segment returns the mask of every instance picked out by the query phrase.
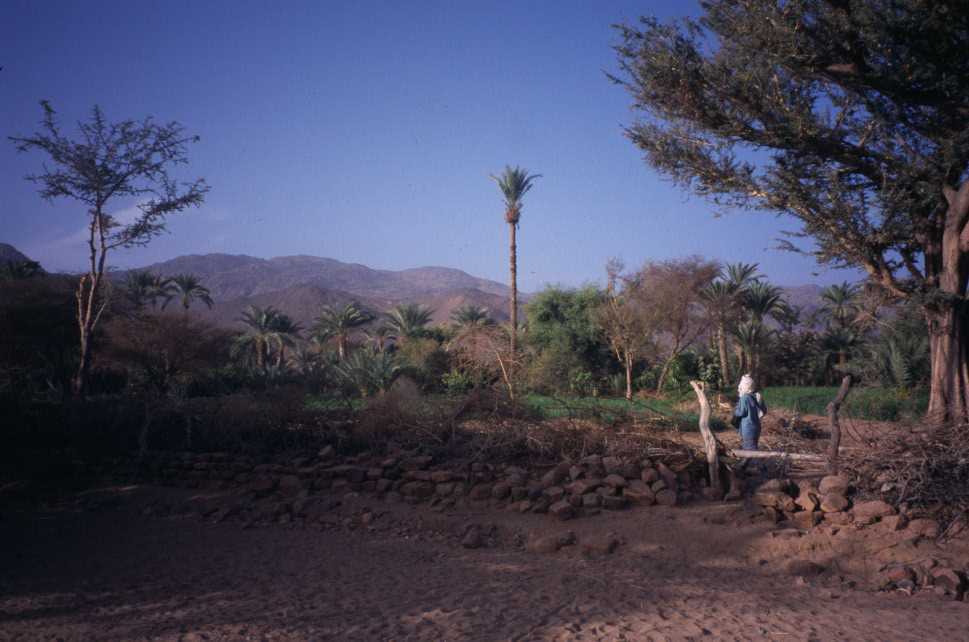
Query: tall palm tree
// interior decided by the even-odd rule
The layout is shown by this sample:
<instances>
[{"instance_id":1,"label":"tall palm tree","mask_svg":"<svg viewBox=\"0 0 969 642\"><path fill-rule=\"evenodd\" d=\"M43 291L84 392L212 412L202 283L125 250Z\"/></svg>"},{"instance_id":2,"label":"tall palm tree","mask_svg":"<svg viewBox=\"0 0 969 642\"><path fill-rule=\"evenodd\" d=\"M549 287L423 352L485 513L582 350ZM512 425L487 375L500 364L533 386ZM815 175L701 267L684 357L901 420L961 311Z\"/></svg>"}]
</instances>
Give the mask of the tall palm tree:
<instances>
[{"instance_id":1,"label":"tall palm tree","mask_svg":"<svg viewBox=\"0 0 969 642\"><path fill-rule=\"evenodd\" d=\"M828 286L819 294L823 304L818 311L821 316L828 319L829 323L841 329L851 327L860 309L858 298L859 291L858 287L845 281L841 284Z\"/></svg>"},{"instance_id":2,"label":"tall palm tree","mask_svg":"<svg viewBox=\"0 0 969 642\"><path fill-rule=\"evenodd\" d=\"M386 324L396 336L399 341L418 338L424 335L427 326L431 323L434 311L426 306L413 304L401 304L394 307L387 314Z\"/></svg>"},{"instance_id":3,"label":"tall palm tree","mask_svg":"<svg viewBox=\"0 0 969 642\"><path fill-rule=\"evenodd\" d=\"M373 316L360 308L358 304L354 302L340 308L328 305L323 307L320 315L316 318L313 330L315 339L321 344L333 336L337 339L339 360L343 361L347 356L349 349L349 338L352 330L373 320Z\"/></svg>"},{"instance_id":4,"label":"tall palm tree","mask_svg":"<svg viewBox=\"0 0 969 642\"><path fill-rule=\"evenodd\" d=\"M740 262L732 264L727 264L725 270L720 277L735 287L738 292L745 290L750 284L762 278L759 272L759 264L750 264Z\"/></svg>"},{"instance_id":5,"label":"tall palm tree","mask_svg":"<svg viewBox=\"0 0 969 642\"><path fill-rule=\"evenodd\" d=\"M488 325L494 324L494 320L490 318L488 309L470 303L461 306L452 311L450 315L452 322L462 327L468 327Z\"/></svg>"},{"instance_id":6,"label":"tall palm tree","mask_svg":"<svg viewBox=\"0 0 969 642\"><path fill-rule=\"evenodd\" d=\"M542 176L538 174L529 174L525 168L506 166L501 176L491 176L497 183L504 197L505 211L505 221L509 225L510 237L510 286L511 290L510 313L510 325L511 329L510 344L513 361L517 352L518 302L517 277L517 249L516 234L521 214L523 197L533 187L533 181Z\"/></svg>"},{"instance_id":7,"label":"tall palm tree","mask_svg":"<svg viewBox=\"0 0 969 642\"><path fill-rule=\"evenodd\" d=\"M174 296L179 298L183 308L187 313L193 300L198 300L203 302L208 308L212 307L214 303L211 297L210 292L206 287L202 285L200 278L192 274L179 274L171 279L174 291ZM170 298L165 301L162 307L164 308L170 300Z\"/></svg>"},{"instance_id":8,"label":"tall palm tree","mask_svg":"<svg viewBox=\"0 0 969 642\"><path fill-rule=\"evenodd\" d=\"M246 332L237 338L233 347L233 352L237 354L249 353L255 355L255 362L258 369L262 370L266 367L272 344L279 342L279 332L277 328L280 316L280 312L271 306L263 308L251 304L238 320L247 326Z\"/></svg>"}]
</instances>

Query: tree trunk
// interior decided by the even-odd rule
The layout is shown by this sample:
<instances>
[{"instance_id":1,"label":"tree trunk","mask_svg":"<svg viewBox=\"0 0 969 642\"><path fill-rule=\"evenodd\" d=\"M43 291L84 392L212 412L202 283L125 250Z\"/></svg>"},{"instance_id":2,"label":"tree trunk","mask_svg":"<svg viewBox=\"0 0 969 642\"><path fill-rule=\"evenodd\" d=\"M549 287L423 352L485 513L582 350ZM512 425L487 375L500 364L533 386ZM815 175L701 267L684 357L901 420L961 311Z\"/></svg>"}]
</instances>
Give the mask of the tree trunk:
<instances>
[{"instance_id":1,"label":"tree trunk","mask_svg":"<svg viewBox=\"0 0 969 642\"><path fill-rule=\"evenodd\" d=\"M674 359L679 355L674 354L666 360L662 368L657 384L657 393L662 393L668 373Z\"/></svg>"},{"instance_id":2,"label":"tree trunk","mask_svg":"<svg viewBox=\"0 0 969 642\"><path fill-rule=\"evenodd\" d=\"M718 443L710 427L711 408L705 393L705 387L703 383L698 381L691 381L690 384L693 388L697 396L700 408L699 427L704 443L704 448L708 466L710 488L718 490L722 489L719 474Z\"/></svg>"},{"instance_id":3,"label":"tree trunk","mask_svg":"<svg viewBox=\"0 0 969 642\"><path fill-rule=\"evenodd\" d=\"M961 303L952 303L942 310L927 312L931 352L931 370L929 402L926 417L931 423L938 424L948 422L969 422L969 359L967 359L967 342L968 332L965 305Z\"/></svg>"},{"instance_id":4,"label":"tree trunk","mask_svg":"<svg viewBox=\"0 0 969 642\"><path fill-rule=\"evenodd\" d=\"M632 385L631 381L632 377L632 356L627 353L624 358L626 385L625 398L630 401L632 400Z\"/></svg>"},{"instance_id":5,"label":"tree trunk","mask_svg":"<svg viewBox=\"0 0 969 642\"><path fill-rule=\"evenodd\" d=\"M724 322L719 322L717 330L717 344L719 355L721 370L721 389L725 389L730 384L731 380L729 370L729 362L726 332L726 328Z\"/></svg>"},{"instance_id":6,"label":"tree trunk","mask_svg":"<svg viewBox=\"0 0 969 642\"><path fill-rule=\"evenodd\" d=\"M511 290L510 311L511 337L510 341L511 359L510 370L513 370L517 352L518 299L517 282L517 259L516 224L509 224L510 232L510 286Z\"/></svg>"},{"instance_id":7,"label":"tree trunk","mask_svg":"<svg viewBox=\"0 0 969 642\"><path fill-rule=\"evenodd\" d=\"M840 407L844 402L850 390L852 383L852 379L851 375L846 375L843 379L836 397L827 406L827 411L829 422L831 435L828 452L828 474L833 475L838 474L839 464L839 456L841 437L841 431L839 417Z\"/></svg>"}]
</instances>

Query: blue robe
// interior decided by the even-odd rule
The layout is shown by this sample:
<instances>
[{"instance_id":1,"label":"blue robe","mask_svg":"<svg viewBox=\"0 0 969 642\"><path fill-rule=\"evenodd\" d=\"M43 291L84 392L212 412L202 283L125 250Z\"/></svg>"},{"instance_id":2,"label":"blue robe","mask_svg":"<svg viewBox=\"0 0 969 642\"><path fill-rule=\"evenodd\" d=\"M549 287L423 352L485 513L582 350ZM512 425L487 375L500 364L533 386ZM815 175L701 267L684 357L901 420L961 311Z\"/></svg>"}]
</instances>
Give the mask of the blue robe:
<instances>
[{"instance_id":1,"label":"blue robe","mask_svg":"<svg viewBox=\"0 0 969 642\"><path fill-rule=\"evenodd\" d=\"M735 417L740 418L739 432L741 436L743 450L757 450L761 428L759 413L766 412L766 407L761 405L753 394L745 394L740 397L734 412Z\"/></svg>"}]
</instances>

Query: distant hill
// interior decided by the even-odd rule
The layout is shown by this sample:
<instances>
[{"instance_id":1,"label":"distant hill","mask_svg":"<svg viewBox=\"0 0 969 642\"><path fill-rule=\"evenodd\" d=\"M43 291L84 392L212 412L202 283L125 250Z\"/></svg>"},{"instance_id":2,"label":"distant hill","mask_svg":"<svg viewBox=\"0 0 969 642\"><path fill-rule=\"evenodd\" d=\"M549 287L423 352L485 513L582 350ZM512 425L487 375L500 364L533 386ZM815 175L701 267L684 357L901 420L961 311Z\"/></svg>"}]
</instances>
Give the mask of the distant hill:
<instances>
[{"instance_id":1,"label":"distant hill","mask_svg":"<svg viewBox=\"0 0 969 642\"><path fill-rule=\"evenodd\" d=\"M0 243L0 263L5 263L9 261L17 263L29 261L32 260L22 253L13 246L6 243Z\"/></svg>"},{"instance_id":2,"label":"distant hill","mask_svg":"<svg viewBox=\"0 0 969 642\"><path fill-rule=\"evenodd\" d=\"M501 283L472 276L460 270L442 267L424 267L395 271L374 269L361 264L345 263L333 259L301 255L262 259L244 255L209 254L183 256L141 268L167 276L188 272L197 275L209 289L216 304L211 311L199 313L221 324L232 325L248 305L273 306L288 314L305 327L310 326L323 304L340 305L355 301L373 312L383 312L400 303L420 303L434 309L434 322L446 322L454 309L466 303L488 308L493 318L502 321L507 319L509 288ZM117 272L114 278L123 278L126 272Z\"/></svg>"}]
</instances>

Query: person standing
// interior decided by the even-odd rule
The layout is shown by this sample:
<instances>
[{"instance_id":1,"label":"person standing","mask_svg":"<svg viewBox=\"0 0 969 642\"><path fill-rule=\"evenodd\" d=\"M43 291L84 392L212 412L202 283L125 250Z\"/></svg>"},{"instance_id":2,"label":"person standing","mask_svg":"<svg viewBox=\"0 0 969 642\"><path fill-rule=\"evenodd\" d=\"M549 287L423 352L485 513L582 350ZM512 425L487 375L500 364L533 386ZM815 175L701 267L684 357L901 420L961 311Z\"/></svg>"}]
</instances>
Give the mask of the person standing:
<instances>
[{"instance_id":1,"label":"person standing","mask_svg":"<svg viewBox=\"0 0 969 642\"><path fill-rule=\"evenodd\" d=\"M760 393L754 393L755 382L751 375L745 373L741 378L738 388L739 399L734 411L734 417L739 420L738 428L741 436L742 450L757 450L761 431L761 420L767 409Z\"/></svg>"}]
</instances>

